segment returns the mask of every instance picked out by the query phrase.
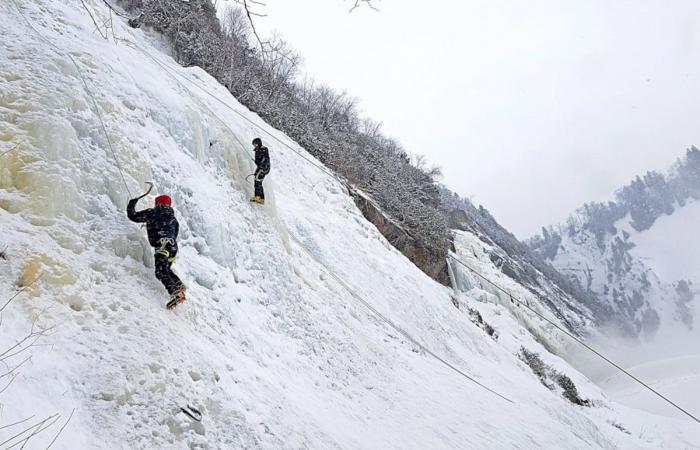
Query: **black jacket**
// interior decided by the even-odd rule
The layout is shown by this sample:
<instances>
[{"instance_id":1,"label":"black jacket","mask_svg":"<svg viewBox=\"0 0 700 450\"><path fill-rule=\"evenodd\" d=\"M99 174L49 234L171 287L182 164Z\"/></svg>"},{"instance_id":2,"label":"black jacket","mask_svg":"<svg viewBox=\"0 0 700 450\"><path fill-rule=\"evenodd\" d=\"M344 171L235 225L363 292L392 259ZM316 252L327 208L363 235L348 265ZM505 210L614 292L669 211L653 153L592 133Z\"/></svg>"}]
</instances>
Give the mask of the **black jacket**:
<instances>
[{"instance_id":1,"label":"black jacket","mask_svg":"<svg viewBox=\"0 0 700 450\"><path fill-rule=\"evenodd\" d=\"M263 146L256 150L255 151L255 163L258 169L266 173L270 172L270 160L268 148Z\"/></svg>"},{"instance_id":2,"label":"black jacket","mask_svg":"<svg viewBox=\"0 0 700 450\"><path fill-rule=\"evenodd\" d=\"M146 223L147 231L149 242L152 247L160 247L160 239L164 238L177 239L179 230L179 223L175 217L173 209L166 205L158 205L153 208L140 211L134 210L139 199L133 199L128 202L127 211L128 218L132 221L139 223Z\"/></svg>"}]
</instances>

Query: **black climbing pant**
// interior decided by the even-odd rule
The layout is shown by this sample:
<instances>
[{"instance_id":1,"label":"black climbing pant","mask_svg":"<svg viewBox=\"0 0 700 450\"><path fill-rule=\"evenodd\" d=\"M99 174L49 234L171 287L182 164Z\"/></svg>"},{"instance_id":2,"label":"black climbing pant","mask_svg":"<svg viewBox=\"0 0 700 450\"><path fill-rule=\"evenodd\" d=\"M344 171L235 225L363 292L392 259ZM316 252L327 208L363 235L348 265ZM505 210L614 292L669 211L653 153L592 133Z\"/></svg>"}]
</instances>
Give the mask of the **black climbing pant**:
<instances>
[{"instance_id":1,"label":"black climbing pant","mask_svg":"<svg viewBox=\"0 0 700 450\"><path fill-rule=\"evenodd\" d=\"M173 239L161 239L160 246L156 248L154 257L155 261L155 277L162 282L169 295L171 295L176 292L182 287L182 283L178 276L172 271L171 267L174 262L178 250L177 245Z\"/></svg>"},{"instance_id":2,"label":"black climbing pant","mask_svg":"<svg viewBox=\"0 0 700 450\"><path fill-rule=\"evenodd\" d=\"M263 184L262 184L265 177L269 172L264 171L261 169L257 169L255 173L254 190L254 195L263 199L265 198L264 193Z\"/></svg>"}]
</instances>

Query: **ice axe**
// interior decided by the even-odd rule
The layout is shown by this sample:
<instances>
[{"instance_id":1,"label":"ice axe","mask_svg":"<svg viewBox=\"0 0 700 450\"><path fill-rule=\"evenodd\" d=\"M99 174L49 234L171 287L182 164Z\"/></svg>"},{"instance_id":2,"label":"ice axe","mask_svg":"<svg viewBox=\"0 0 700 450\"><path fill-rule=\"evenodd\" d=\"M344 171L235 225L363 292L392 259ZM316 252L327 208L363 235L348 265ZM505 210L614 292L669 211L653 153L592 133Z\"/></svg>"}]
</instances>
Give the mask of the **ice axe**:
<instances>
[{"instance_id":1,"label":"ice axe","mask_svg":"<svg viewBox=\"0 0 700 450\"><path fill-rule=\"evenodd\" d=\"M154 186L152 182L145 182L149 187L147 191L143 194L140 196L135 199L138 200L139 200L145 197L152 191L153 187Z\"/></svg>"},{"instance_id":2,"label":"ice axe","mask_svg":"<svg viewBox=\"0 0 700 450\"><path fill-rule=\"evenodd\" d=\"M255 177L255 181L261 181L258 178L259 174L258 176L257 170L256 173L250 174L245 178L246 180L247 181L248 181L250 177Z\"/></svg>"}]
</instances>

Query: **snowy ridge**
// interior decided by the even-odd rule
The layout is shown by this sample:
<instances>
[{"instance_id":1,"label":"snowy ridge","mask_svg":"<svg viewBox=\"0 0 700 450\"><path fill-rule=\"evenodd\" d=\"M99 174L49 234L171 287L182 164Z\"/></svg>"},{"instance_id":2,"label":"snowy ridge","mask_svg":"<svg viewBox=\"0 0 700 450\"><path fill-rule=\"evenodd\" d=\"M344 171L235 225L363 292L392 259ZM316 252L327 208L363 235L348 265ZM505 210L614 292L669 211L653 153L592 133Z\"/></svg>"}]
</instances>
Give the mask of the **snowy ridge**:
<instances>
[{"instance_id":1,"label":"snowy ridge","mask_svg":"<svg viewBox=\"0 0 700 450\"><path fill-rule=\"evenodd\" d=\"M700 431L689 421L657 417L609 402L597 387L561 359L548 353L502 306L478 305L483 315L500 333L496 342L471 323L464 308L453 307L450 290L431 280L399 253L361 215L341 183L283 147L272 145L273 171L266 181L267 204L262 208L248 202L251 186L244 178L254 169L245 145L263 129L302 152L297 145L247 111L200 68L180 68L160 50L157 37L114 21L116 41L101 39L79 0L17 2L29 21L64 53L54 52L26 26L11 1L0 4L0 58L0 137L3 151L19 142L19 148L0 159L0 220L7 259L0 259L0 292L10 293L39 274L43 276L3 312L0 349L24 336L32 322L57 329L44 340L52 346L32 348L32 360L1 398L0 426L35 415L58 412L65 418L75 408L73 419L52 448L324 448L688 448L700 441ZM181 225L180 252L174 269L189 285L189 301L173 312L164 311L165 293L152 275L152 254L143 230L126 220L124 209L128 196L80 76L66 54L72 55L94 96L132 194L143 189L142 181L153 180L159 192L169 192ZM572 377L582 395L597 404L592 408L575 407L544 387L516 355L522 345L541 353L546 361ZM515 403L510 405L426 356L370 313L331 274L341 279L371 305L428 348ZM144 51L167 63L178 76L198 84L255 123L255 127L218 102L174 79ZM109 15L102 1L85 1L101 24ZM178 411L187 402L204 412L201 424ZM31 444L44 449L54 434L38 436ZM11 429L0 429L0 442L11 436ZM151 204L152 197L140 201L140 209ZM629 435L612 424L623 424Z\"/></svg>"},{"instance_id":2,"label":"snowy ridge","mask_svg":"<svg viewBox=\"0 0 700 450\"><path fill-rule=\"evenodd\" d=\"M687 279L691 281L700 275L700 270L690 254L694 234L688 229L692 224L686 217L692 218L697 203L691 201L671 215L662 217L648 230L636 231L631 224L629 215L615 222L613 227L600 239L591 230L581 229L571 234L562 229L552 261L553 265L561 272L578 279L584 288L595 293L613 312L611 330L631 336L641 335L650 338L657 334L663 334L680 326L687 331L692 331L694 312L692 284L688 285L681 277L690 275ZM675 247L675 254L668 252ZM683 286L687 286L685 296Z\"/></svg>"},{"instance_id":3,"label":"snowy ridge","mask_svg":"<svg viewBox=\"0 0 700 450\"><path fill-rule=\"evenodd\" d=\"M693 225L700 193L700 150L691 145L666 174L653 171L637 177L615 192L614 201L587 203L570 216L565 223L555 227L543 228L542 234L532 238L529 243L533 249L589 292L598 296L597 305L593 305L594 314L607 321L614 331L630 337L652 337L680 326L691 332L695 313L693 282L700 278L700 268L692 250L697 237Z\"/></svg>"},{"instance_id":4,"label":"snowy ridge","mask_svg":"<svg viewBox=\"0 0 700 450\"><path fill-rule=\"evenodd\" d=\"M557 268L563 272L579 278L586 288L601 294L603 299L610 299L610 305L620 317L628 318L633 325L632 334L643 332L650 336L657 332L662 318L671 319L668 310L673 308L672 296L673 292L671 286L665 284L639 259L630 257L629 250L634 247L624 224L627 219L622 219L618 225L622 225L615 234L607 236L602 250L597 244L595 236L584 231L574 236L562 236L561 250L554 261Z\"/></svg>"}]
</instances>

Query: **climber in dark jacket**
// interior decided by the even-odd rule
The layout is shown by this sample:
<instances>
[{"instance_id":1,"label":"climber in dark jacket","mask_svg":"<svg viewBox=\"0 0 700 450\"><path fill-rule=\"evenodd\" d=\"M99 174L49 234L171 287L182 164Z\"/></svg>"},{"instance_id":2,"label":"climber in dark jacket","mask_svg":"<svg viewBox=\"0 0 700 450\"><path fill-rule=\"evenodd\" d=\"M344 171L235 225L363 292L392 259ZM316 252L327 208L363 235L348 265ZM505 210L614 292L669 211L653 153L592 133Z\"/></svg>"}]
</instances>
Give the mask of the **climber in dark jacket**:
<instances>
[{"instance_id":1,"label":"climber in dark jacket","mask_svg":"<svg viewBox=\"0 0 700 450\"><path fill-rule=\"evenodd\" d=\"M270 170L270 160L268 148L264 147L260 138L255 138L252 142L255 153L255 163L257 167L254 174L255 178L254 183L254 196L249 200L256 203L264 204L265 197L262 183L265 176L269 174Z\"/></svg>"},{"instance_id":2,"label":"climber in dark jacket","mask_svg":"<svg viewBox=\"0 0 700 450\"><path fill-rule=\"evenodd\" d=\"M127 214L129 219L134 222L146 224L149 243L155 250L155 275L163 284L170 296L170 300L166 306L170 309L185 301L185 287L181 281L170 268L175 261L178 249L177 240L179 229L179 224L171 207L172 201L168 195L161 195L155 198L155 208L138 211L134 210L139 198L129 200L127 208Z\"/></svg>"}]
</instances>

